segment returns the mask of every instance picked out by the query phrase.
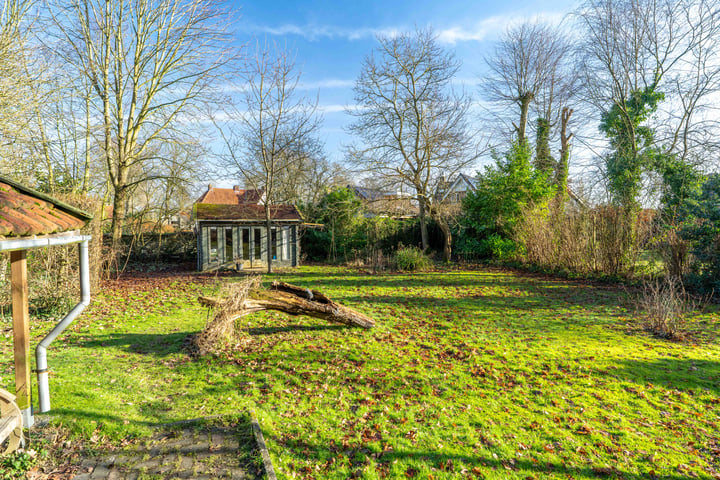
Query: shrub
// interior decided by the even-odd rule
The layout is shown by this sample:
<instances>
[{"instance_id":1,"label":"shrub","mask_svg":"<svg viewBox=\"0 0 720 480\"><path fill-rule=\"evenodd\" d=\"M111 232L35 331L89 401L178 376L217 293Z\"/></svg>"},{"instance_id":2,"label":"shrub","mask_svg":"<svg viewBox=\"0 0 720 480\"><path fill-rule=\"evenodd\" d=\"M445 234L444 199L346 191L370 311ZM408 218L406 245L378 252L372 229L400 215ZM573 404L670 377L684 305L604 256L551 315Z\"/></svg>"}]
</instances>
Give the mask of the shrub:
<instances>
[{"instance_id":1,"label":"shrub","mask_svg":"<svg viewBox=\"0 0 720 480\"><path fill-rule=\"evenodd\" d=\"M401 271L423 271L429 269L431 265L431 261L423 251L416 247L400 247L395 253L394 259L396 268Z\"/></svg>"},{"instance_id":2,"label":"shrub","mask_svg":"<svg viewBox=\"0 0 720 480\"><path fill-rule=\"evenodd\" d=\"M560 210L541 208L528 208L513 239L525 248L525 262L542 268L555 271L565 271L581 274L607 275L616 277L631 275L635 269L640 248L648 234L651 221L644 218L638 218L633 228L636 233L631 249L621 240L627 232L621 219L622 212L618 208L611 206L602 206L591 209L567 208Z\"/></svg>"},{"instance_id":3,"label":"shrub","mask_svg":"<svg viewBox=\"0 0 720 480\"><path fill-rule=\"evenodd\" d=\"M674 277L668 275L664 280L657 279L649 282L645 282L643 291L638 300L638 305L642 312L643 318L643 326L646 330L659 337L674 340L681 340L685 338L687 327L687 317L690 312L697 308L697 305L686 292L681 282Z\"/></svg>"},{"instance_id":4,"label":"shrub","mask_svg":"<svg viewBox=\"0 0 720 480\"><path fill-rule=\"evenodd\" d=\"M26 473L37 464L37 453L33 451L26 452L22 450L19 450L10 454L0 457L0 480L11 480L27 478Z\"/></svg>"},{"instance_id":5,"label":"shrub","mask_svg":"<svg viewBox=\"0 0 720 480\"><path fill-rule=\"evenodd\" d=\"M689 247L691 255L690 260L690 270L685 279L687 284L703 294L718 295L720 291L720 210L718 206L720 202L720 175L714 174L702 185L702 195L689 209L693 211L684 218L684 226L681 232L682 238L690 243Z\"/></svg>"},{"instance_id":6,"label":"shrub","mask_svg":"<svg viewBox=\"0 0 720 480\"><path fill-rule=\"evenodd\" d=\"M467 227L469 235L488 239L493 233L509 239L513 235L522 219L528 206L545 204L554 192L548 181L546 173L533 169L530 161L531 153L527 145L515 143L503 158L494 154L496 164L486 168L485 172L479 174L477 190L470 193L462 200L463 216L462 223Z\"/></svg>"},{"instance_id":7,"label":"shrub","mask_svg":"<svg viewBox=\"0 0 720 480\"><path fill-rule=\"evenodd\" d=\"M522 245L510 239L504 238L497 234L493 234L479 242L479 251L486 257L491 257L502 262L507 262L516 260L523 255L524 249Z\"/></svg>"}]
</instances>

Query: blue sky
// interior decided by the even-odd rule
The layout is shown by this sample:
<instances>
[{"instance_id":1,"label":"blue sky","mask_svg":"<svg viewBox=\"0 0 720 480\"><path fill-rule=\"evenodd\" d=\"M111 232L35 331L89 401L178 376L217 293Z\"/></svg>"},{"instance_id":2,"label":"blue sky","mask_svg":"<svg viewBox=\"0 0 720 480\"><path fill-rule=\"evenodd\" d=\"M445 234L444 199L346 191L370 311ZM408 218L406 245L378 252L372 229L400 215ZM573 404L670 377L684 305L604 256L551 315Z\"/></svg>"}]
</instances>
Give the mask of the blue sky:
<instances>
[{"instance_id":1,"label":"blue sky","mask_svg":"<svg viewBox=\"0 0 720 480\"><path fill-rule=\"evenodd\" d=\"M285 45L296 53L296 62L302 72L302 85L310 97L319 96L319 107L324 120L319 136L325 143L328 156L333 160L342 161L342 146L352 140L343 129L352 120L343 110L343 106L353 104L352 86L359 72L363 59L376 45L375 34L402 31L411 31L417 26L432 26L443 46L454 51L463 64L457 80L474 96L478 96L476 83L484 72L483 56L492 51L493 43L510 23L536 17L551 21L558 21L578 4L573 0L553 0L461 1L457 0L413 1L376 0L370 1L288 1L255 0L237 3L241 17L237 25L239 40L244 42L267 41Z\"/></svg>"}]
</instances>

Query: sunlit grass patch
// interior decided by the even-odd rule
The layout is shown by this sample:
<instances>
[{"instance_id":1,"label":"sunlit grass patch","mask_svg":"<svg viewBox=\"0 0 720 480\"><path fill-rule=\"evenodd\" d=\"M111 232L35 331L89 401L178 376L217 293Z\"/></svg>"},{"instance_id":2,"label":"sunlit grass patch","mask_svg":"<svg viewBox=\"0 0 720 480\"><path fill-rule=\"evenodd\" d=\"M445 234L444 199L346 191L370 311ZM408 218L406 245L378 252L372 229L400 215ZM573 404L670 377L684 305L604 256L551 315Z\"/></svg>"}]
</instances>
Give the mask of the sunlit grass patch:
<instances>
[{"instance_id":1,"label":"sunlit grass patch","mask_svg":"<svg viewBox=\"0 0 720 480\"><path fill-rule=\"evenodd\" d=\"M719 318L711 312L696 319L706 333L703 345L670 343L628 328L633 314L622 291L503 272L457 270L375 276L340 268L306 267L278 275L282 280L326 292L331 298L374 317L379 325L373 330L352 329L305 317L293 318L271 311L238 320L247 340L227 347L221 356L192 360L183 349L184 338L203 329L208 313L195 302L198 294L213 290L186 282L129 291L108 290L97 295L93 306L50 352L53 421L65 424L79 436L116 443L128 436L146 435L158 423L256 409L274 462L281 478L521 478L665 478L710 477L720 466L719 402L720 348L715 341ZM4 366L10 366L11 348L5 341L2 348ZM0 385L11 386L11 376L4 373Z\"/></svg>"}]
</instances>

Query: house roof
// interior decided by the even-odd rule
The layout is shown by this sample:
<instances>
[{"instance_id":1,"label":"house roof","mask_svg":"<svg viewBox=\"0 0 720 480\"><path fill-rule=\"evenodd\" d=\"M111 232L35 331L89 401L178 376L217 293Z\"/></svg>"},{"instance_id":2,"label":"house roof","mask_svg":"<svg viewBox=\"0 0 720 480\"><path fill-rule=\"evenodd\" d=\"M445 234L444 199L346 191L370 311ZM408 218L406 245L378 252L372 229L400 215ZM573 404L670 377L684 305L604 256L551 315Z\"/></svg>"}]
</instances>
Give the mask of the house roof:
<instances>
[{"instance_id":1,"label":"house roof","mask_svg":"<svg viewBox=\"0 0 720 480\"><path fill-rule=\"evenodd\" d=\"M197 203L225 205L252 204L257 204L261 203L264 193L264 189L251 189L243 190L238 187L230 188L216 188L208 185L208 190L198 199Z\"/></svg>"},{"instance_id":2,"label":"house roof","mask_svg":"<svg viewBox=\"0 0 720 480\"><path fill-rule=\"evenodd\" d=\"M195 216L196 220L217 221L265 221L265 209L264 205L252 204L236 204L232 205L222 204L195 203ZM302 222L302 216L294 205L272 205L270 208L271 216L271 220L275 221L298 222Z\"/></svg>"},{"instance_id":3,"label":"house roof","mask_svg":"<svg viewBox=\"0 0 720 480\"><path fill-rule=\"evenodd\" d=\"M462 173L459 173L455 183L459 185L462 181L463 182L474 191L476 188L476 181L472 178Z\"/></svg>"},{"instance_id":4,"label":"house roof","mask_svg":"<svg viewBox=\"0 0 720 480\"><path fill-rule=\"evenodd\" d=\"M5 177L0 176L0 237L19 237L45 235L76 230L84 226L93 217L85 212Z\"/></svg>"},{"instance_id":5,"label":"house roof","mask_svg":"<svg viewBox=\"0 0 720 480\"><path fill-rule=\"evenodd\" d=\"M446 181L441 180L438 184L436 198L443 202L451 193L467 192L476 190L476 184L475 180L460 172L454 179Z\"/></svg>"},{"instance_id":6,"label":"house roof","mask_svg":"<svg viewBox=\"0 0 720 480\"><path fill-rule=\"evenodd\" d=\"M374 201L391 198L394 194L380 190L357 186L352 185L348 185L347 188L353 191L357 197L363 200L370 201Z\"/></svg>"}]
</instances>

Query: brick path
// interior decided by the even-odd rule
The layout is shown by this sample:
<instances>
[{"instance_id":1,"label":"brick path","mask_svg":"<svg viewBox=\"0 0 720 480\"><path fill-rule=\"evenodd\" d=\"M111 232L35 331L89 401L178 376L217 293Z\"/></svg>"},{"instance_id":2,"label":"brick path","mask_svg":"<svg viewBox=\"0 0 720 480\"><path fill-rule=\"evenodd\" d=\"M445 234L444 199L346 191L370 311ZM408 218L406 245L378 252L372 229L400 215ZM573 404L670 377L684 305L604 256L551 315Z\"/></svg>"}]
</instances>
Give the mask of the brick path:
<instances>
[{"instance_id":1,"label":"brick path","mask_svg":"<svg viewBox=\"0 0 720 480\"><path fill-rule=\"evenodd\" d=\"M85 480L106 479L113 480L228 479L248 479L263 478L262 463L255 448L251 431L245 431L250 425L242 423L236 426L200 425L185 424L181 426L171 427L127 449L97 458L84 460L82 468L73 480Z\"/></svg>"}]
</instances>

